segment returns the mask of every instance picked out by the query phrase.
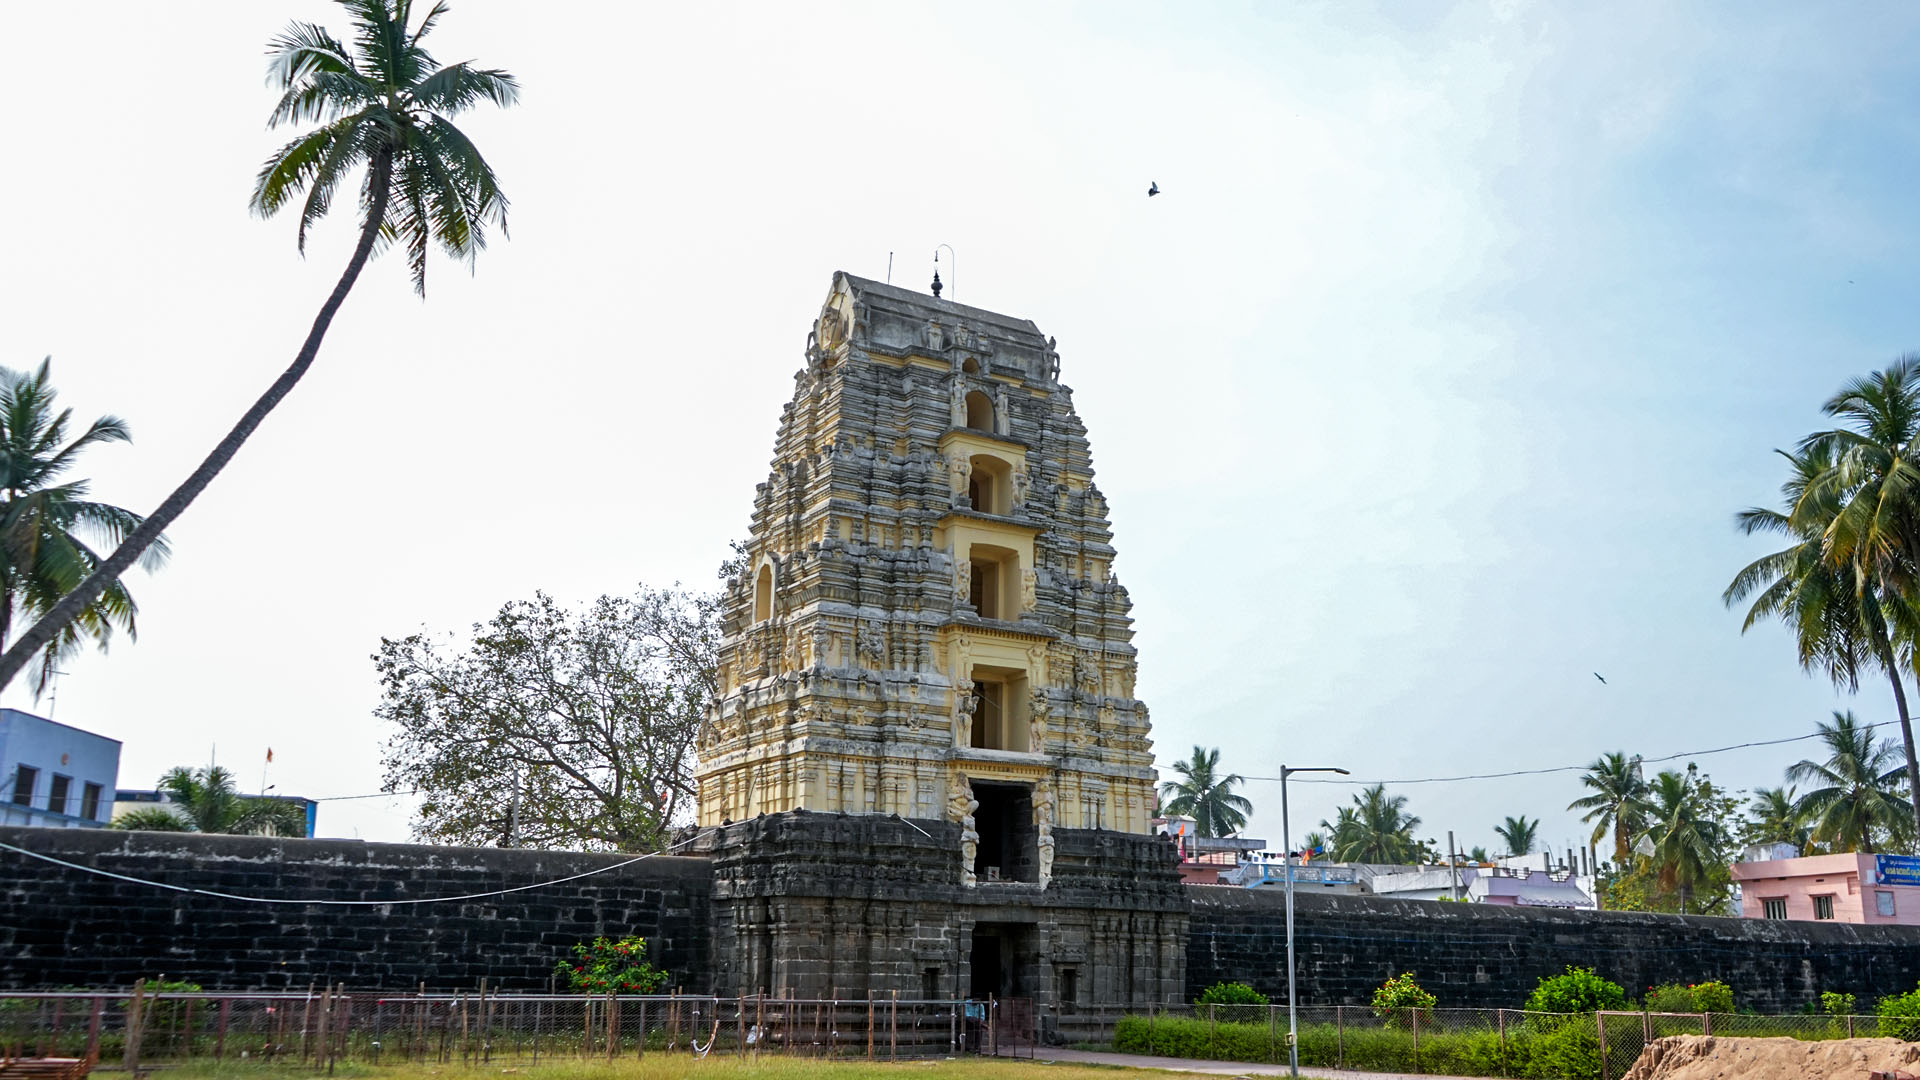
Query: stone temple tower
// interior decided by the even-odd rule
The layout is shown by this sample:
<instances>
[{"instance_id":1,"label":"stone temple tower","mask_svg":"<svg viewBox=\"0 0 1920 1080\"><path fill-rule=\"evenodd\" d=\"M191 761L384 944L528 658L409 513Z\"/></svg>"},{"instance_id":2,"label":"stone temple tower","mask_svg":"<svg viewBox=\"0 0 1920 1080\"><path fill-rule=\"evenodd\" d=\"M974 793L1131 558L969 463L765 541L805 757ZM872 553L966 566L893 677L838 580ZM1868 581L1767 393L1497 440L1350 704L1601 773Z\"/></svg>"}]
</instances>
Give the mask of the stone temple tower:
<instances>
[{"instance_id":1,"label":"stone temple tower","mask_svg":"<svg viewBox=\"0 0 1920 1080\"><path fill-rule=\"evenodd\" d=\"M1086 431L1059 376L1059 354L1034 323L838 273L810 334L792 398L781 414L770 477L757 487L744 571L726 589L719 701L698 751L699 826L714 829L720 901L761 891L754 875L777 874L789 903L801 891L795 860L822 871L822 890L843 892L877 844L892 879L917 873L920 900L954 897L934 912L899 907L890 914L920 953L865 987L949 995L969 989L950 980L964 972L976 990L1058 994L1033 950L1059 926L1057 907L1091 904L1089 889L1164 887L1164 842L1149 837L1154 783L1147 708L1133 696L1136 670L1128 593L1117 581L1106 501L1095 483ZM818 925L821 911L758 909L743 923L736 988L775 990L808 982L778 942L787 923ZM952 903L1011 903L1028 914L984 936ZM1076 991L1095 975L1055 958ZM839 829L824 848L797 838ZM931 923L948 945L927 951ZM845 863L828 873L828 847ZM832 989L855 989L849 972ZM763 823L751 839L740 826Z\"/></svg>"}]
</instances>

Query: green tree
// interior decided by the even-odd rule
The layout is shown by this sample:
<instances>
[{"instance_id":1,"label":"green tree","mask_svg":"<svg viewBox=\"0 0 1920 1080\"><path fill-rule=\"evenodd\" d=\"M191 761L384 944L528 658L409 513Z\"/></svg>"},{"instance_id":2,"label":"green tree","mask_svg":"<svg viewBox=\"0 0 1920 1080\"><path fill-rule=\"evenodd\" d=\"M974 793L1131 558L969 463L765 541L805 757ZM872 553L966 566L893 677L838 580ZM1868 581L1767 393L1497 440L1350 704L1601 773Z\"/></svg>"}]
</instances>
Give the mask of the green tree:
<instances>
[{"instance_id":1,"label":"green tree","mask_svg":"<svg viewBox=\"0 0 1920 1080\"><path fill-rule=\"evenodd\" d=\"M1916 662L1914 643L1920 632L1914 601L1920 598L1920 468L1909 453L1920 436L1920 357L1910 355L1848 384L1822 407L1824 412L1841 425L1803 438L1799 451L1810 459L1829 462L1828 467L1800 491L1788 517L1797 538L1819 535L1825 560L1854 590L1865 653L1888 677L1897 701L1913 822L1920 829L1920 768L1901 669Z\"/></svg>"},{"instance_id":2,"label":"green tree","mask_svg":"<svg viewBox=\"0 0 1920 1080\"><path fill-rule=\"evenodd\" d=\"M415 290L424 296L427 255L433 245L470 264L484 246L489 222L505 233L507 204L490 165L450 118L484 101L507 107L518 99L518 85L509 74L463 62L441 65L425 48L423 42L448 9L436 2L415 20L413 0L340 0L354 25L351 46L315 24L294 23L270 44L270 79L282 93L269 118L269 126L318 124L270 157L258 174L251 201L253 211L266 218L301 198L297 243L302 252L309 227L327 214L346 181L364 167L359 190L360 235L344 272L322 305L294 361L250 407L193 472L86 577L43 613L0 657L0 688L5 686L103 596L213 480L312 365L328 328L376 248L389 243L406 251Z\"/></svg>"},{"instance_id":3,"label":"green tree","mask_svg":"<svg viewBox=\"0 0 1920 1080\"><path fill-rule=\"evenodd\" d=\"M1659 773L1648 785L1647 820L1644 849L1654 867L1660 889L1678 894L1682 913L1689 911L1693 897L1712 881L1716 869L1724 870L1726 837L1712 816L1711 789L1702 789L1690 764L1686 773L1670 770Z\"/></svg>"},{"instance_id":4,"label":"green tree","mask_svg":"<svg viewBox=\"0 0 1920 1080\"><path fill-rule=\"evenodd\" d=\"M684 818L696 795L692 772L695 743L718 689L716 652L720 636L716 597L644 588L633 598L602 597L582 613L567 612L546 595L506 605L461 648L420 635L382 640L376 660L383 696L374 714L394 726L385 751L386 789L423 795L413 828L417 837L441 843L647 851L661 848L667 827Z\"/></svg>"},{"instance_id":5,"label":"green tree","mask_svg":"<svg viewBox=\"0 0 1920 1080\"><path fill-rule=\"evenodd\" d=\"M1384 864L1411 864L1418 861L1422 845L1412 834L1422 820L1406 813L1406 796L1387 796L1383 785L1373 785L1353 797L1353 806L1338 808L1334 823L1323 821L1319 824L1332 835L1335 858L1341 861Z\"/></svg>"},{"instance_id":6,"label":"green tree","mask_svg":"<svg viewBox=\"0 0 1920 1080\"><path fill-rule=\"evenodd\" d=\"M1190 760L1173 762L1172 768L1180 779L1163 782L1160 790L1165 799L1164 810L1167 815L1190 817L1196 821L1195 829L1199 837L1223 837L1233 835L1245 827L1246 817L1254 809L1250 801L1234 792L1233 788L1245 782L1239 774L1219 775L1219 749L1208 750L1196 744Z\"/></svg>"},{"instance_id":7,"label":"green tree","mask_svg":"<svg viewBox=\"0 0 1920 1080\"><path fill-rule=\"evenodd\" d=\"M307 819L305 807L291 800L240 795L230 772L220 766L193 769L177 766L160 778L157 788L170 797L178 813L157 807L143 809L114 820L113 827L125 829L170 829L160 818L172 816L178 824L169 831L194 831L206 833L305 836Z\"/></svg>"},{"instance_id":8,"label":"green tree","mask_svg":"<svg viewBox=\"0 0 1920 1080\"><path fill-rule=\"evenodd\" d=\"M1540 823L1539 819L1528 820L1524 814L1517 818L1508 816L1502 825L1495 827L1494 831L1503 839L1510 855L1517 856L1529 854L1536 847L1537 830Z\"/></svg>"},{"instance_id":9,"label":"green tree","mask_svg":"<svg viewBox=\"0 0 1920 1080\"><path fill-rule=\"evenodd\" d=\"M1860 726L1851 712L1835 712L1833 724L1818 723L1819 737L1830 755L1825 763L1804 759L1786 769L1787 779L1815 785L1793 804L1794 813L1810 827L1811 838L1837 851L1875 852L1877 843L1907 834L1908 820L1900 786L1904 771L1898 760L1899 752L1891 741L1875 743L1871 729Z\"/></svg>"},{"instance_id":10,"label":"green tree","mask_svg":"<svg viewBox=\"0 0 1920 1080\"><path fill-rule=\"evenodd\" d=\"M127 424L116 416L101 416L76 433L71 409L56 409L57 393L50 382L50 358L30 373L0 367L0 614L0 644L11 636L17 619L36 620L44 616L100 566L102 559L89 541L117 545L141 524L142 517L122 508L88 499L89 481L64 478L90 446L132 440ZM135 640L137 607L125 584L116 576L32 656L34 693L40 694L57 665L91 639L104 651L116 629ZM165 538L156 538L140 560L143 570L157 570L169 555Z\"/></svg>"},{"instance_id":11,"label":"green tree","mask_svg":"<svg viewBox=\"0 0 1920 1080\"><path fill-rule=\"evenodd\" d=\"M1805 854L1811 840L1809 827L1797 804L1796 789L1792 787L1758 788L1754 790L1743 831L1743 840L1749 844L1765 844L1786 843L1796 845Z\"/></svg>"},{"instance_id":12,"label":"green tree","mask_svg":"<svg viewBox=\"0 0 1920 1080\"><path fill-rule=\"evenodd\" d=\"M1466 856L1468 861L1477 864L1484 864L1492 861L1488 854L1487 850L1482 846L1474 846L1468 852Z\"/></svg>"},{"instance_id":13,"label":"green tree","mask_svg":"<svg viewBox=\"0 0 1920 1080\"><path fill-rule=\"evenodd\" d=\"M1626 866L1634 836L1643 829L1647 787L1637 755L1629 759L1623 752L1613 752L1596 759L1581 777L1581 784L1594 793L1571 802L1568 809L1586 811L1581 820L1596 824L1590 841L1597 846L1610 831L1614 838L1614 864L1622 869Z\"/></svg>"}]
</instances>

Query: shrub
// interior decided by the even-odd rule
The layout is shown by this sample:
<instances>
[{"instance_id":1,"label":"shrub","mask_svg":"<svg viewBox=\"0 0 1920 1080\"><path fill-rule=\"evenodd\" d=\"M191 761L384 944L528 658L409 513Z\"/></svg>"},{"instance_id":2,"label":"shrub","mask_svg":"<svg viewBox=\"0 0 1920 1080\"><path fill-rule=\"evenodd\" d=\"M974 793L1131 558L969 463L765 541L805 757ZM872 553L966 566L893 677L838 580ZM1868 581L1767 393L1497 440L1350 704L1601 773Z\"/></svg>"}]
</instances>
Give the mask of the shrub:
<instances>
[{"instance_id":1,"label":"shrub","mask_svg":"<svg viewBox=\"0 0 1920 1080\"><path fill-rule=\"evenodd\" d=\"M1880 1000L1876 1007L1880 1035L1908 1041L1920 1041L1920 987L1905 994L1889 996Z\"/></svg>"},{"instance_id":2,"label":"shrub","mask_svg":"<svg viewBox=\"0 0 1920 1080\"><path fill-rule=\"evenodd\" d=\"M1694 1012L1734 1013L1733 991L1727 983L1720 981L1710 981L1695 984L1691 987Z\"/></svg>"},{"instance_id":3,"label":"shrub","mask_svg":"<svg viewBox=\"0 0 1920 1080\"><path fill-rule=\"evenodd\" d=\"M1591 968L1577 968L1569 965L1564 974L1542 978L1524 1006L1530 1012L1568 1014L1592 1012L1605 1009L1624 1009L1628 998L1622 986L1596 974Z\"/></svg>"},{"instance_id":4,"label":"shrub","mask_svg":"<svg viewBox=\"0 0 1920 1080\"><path fill-rule=\"evenodd\" d=\"M1856 1014L1856 996L1849 993L1827 991L1820 995L1821 1011L1829 1016L1842 1017Z\"/></svg>"},{"instance_id":5,"label":"shrub","mask_svg":"<svg viewBox=\"0 0 1920 1080\"><path fill-rule=\"evenodd\" d=\"M1195 1001L1196 1015L1207 1016L1210 1010L1212 1018L1222 1021L1245 1022L1264 1020L1266 1007L1271 1003L1269 998L1244 983L1222 981L1208 988Z\"/></svg>"},{"instance_id":6,"label":"shrub","mask_svg":"<svg viewBox=\"0 0 1920 1080\"><path fill-rule=\"evenodd\" d=\"M1419 986L1411 973L1407 972L1389 979L1373 993L1371 1003L1375 1014L1387 1022L1390 1026L1408 1022L1410 1014L1417 1014L1421 1020L1430 1021L1438 998Z\"/></svg>"},{"instance_id":7,"label":"shrub","mask_svg":"<svg viewBox=\"0 0 1920 1080\"><path fill-rule=\"evenodd\" d=\"M1343 1031L1324 1021L1300 1026L1299 1054L1302 1066L1402 1073L1426 1072L1467 1076L1513 1076L1553 1080L1600 1080L1596 1023L1590 1015L1571 1017L1554 1031L1537 1031L1510 1026L1504 1048L1497 1028L1480 1026L1466 1030L1421 1029L1417 1044L1411 1029L1348 1024ZM1209 1023L1202 1018L1126 1016L1116 1023L1113 1047L1120 1052L1248 1062L1285 1061L1285 1030L1262 1023Z\"/></svg>"},{"instance_id":8,"label":"shrub","mask_svg":"<svg viewBox=\"0 0 1920 1080\"><path fill-rule=\"evenodd\" d=\"M559 961L556 972L574 992L595 994L624 993L648 993L658 989L667 980L667 973L645 961L645 940L636 936L613 941L601 935L589 943L576 944L572 949L578 962Z\"/></svg>"}]
</instances>

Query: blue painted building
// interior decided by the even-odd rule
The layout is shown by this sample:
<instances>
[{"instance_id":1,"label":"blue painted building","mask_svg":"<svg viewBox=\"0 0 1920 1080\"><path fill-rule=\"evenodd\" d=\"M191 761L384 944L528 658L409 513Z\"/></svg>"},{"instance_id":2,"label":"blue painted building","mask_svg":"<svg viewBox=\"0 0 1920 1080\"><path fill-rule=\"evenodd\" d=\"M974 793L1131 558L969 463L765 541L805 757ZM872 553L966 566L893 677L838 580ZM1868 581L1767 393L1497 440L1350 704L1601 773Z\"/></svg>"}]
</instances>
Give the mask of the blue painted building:
<instances>
[{"instance_id":1,"label":"blue painted building","mask_svg":"<svg viewBox=\"0 0 1920 1080\"><path fill-rule=\"evenodd\" d=\"M111 817L116 791L121 742L11 708L0 709L0 824L59 827L104 827Z\"/></svg>"}]
</instances>

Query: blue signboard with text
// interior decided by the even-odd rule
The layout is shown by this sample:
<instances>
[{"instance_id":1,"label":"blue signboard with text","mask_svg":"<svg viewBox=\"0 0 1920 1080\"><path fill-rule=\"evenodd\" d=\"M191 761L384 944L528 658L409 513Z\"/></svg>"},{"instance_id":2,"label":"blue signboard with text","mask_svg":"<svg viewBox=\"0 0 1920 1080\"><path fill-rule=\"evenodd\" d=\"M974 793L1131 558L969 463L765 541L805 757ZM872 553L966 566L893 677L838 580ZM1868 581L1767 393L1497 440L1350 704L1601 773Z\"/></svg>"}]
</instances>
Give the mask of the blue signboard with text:
<instances>
[{"instance_id":1,"label":"blue signboard with text","mask_svg":"<svg viewBox=\"0 0 1920 1080\"><path fill-rule=\"evenodd\" d=\"M1876 855L1876 877L1878 882L1884 884L1909 885L1920 886L1920 857L1900 855L1884 855Z\"/></svg>"}]
</instances>

